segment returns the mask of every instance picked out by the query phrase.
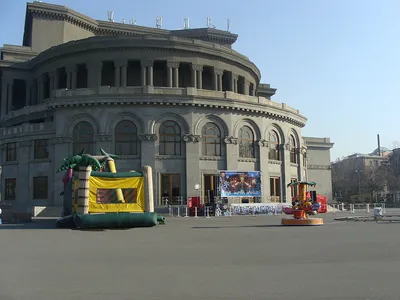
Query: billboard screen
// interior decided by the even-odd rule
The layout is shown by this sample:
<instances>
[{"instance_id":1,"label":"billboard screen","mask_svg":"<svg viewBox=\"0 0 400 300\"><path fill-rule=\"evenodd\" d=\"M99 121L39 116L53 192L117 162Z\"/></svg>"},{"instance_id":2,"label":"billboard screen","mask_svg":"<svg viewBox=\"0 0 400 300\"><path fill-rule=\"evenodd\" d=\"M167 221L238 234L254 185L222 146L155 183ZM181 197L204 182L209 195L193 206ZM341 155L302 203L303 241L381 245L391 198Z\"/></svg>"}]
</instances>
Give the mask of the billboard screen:
<instances>
[{"instance_id":1,"label":"billboard screen","mask_svg":"<svg viewBox=\"0 0 400 300\"><path fill-rule=\"evenodd\" d=\"M221 197L261 197L261 172L257 171L244 172L236 171L219 171L220 185L220 191Z\"/></svg>"}]
</instances>

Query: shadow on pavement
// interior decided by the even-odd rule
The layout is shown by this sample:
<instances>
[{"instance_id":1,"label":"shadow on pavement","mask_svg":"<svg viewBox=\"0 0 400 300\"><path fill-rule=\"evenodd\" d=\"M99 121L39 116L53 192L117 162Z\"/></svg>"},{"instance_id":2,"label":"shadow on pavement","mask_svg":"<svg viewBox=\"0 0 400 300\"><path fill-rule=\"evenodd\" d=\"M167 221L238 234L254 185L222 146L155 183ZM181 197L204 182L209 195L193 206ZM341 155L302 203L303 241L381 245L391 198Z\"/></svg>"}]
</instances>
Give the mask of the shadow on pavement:
<instances>
[{"instance_id":1,"label":"shadow on pavement","mask_svg":"<svg viewBox=\"0 0 400 300\"><path fill-rule=\"evenodd\" d=\"M272 225L242 225L224 226L196 226L190 227L193 229L211 229L230 228L259 228L278 227L286 227L279 224L276 224Z\"/></svg>"},{"instance_id":2,"label":"shadow on pavement","mask_svg":"<svg viewBox=\"0 0 400 300\"><path fill-rule=\"evenodd\" d=\"M56 229L56 219L35 219L31 221L33 222L23 223L5 223L0 225L0 230L8 230L17 229L21 230L30 229L36 230L41 229Z\"/></svg>"}]
</instances>

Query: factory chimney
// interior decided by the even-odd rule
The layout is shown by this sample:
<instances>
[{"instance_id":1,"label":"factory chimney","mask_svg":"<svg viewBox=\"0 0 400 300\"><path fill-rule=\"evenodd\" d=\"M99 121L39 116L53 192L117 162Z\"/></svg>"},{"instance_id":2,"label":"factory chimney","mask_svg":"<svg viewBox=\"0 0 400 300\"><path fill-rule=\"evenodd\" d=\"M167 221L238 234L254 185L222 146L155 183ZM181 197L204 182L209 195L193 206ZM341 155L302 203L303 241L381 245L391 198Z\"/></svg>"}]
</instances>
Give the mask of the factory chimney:
<instances>
[{"instance_id":1,"label":"factory chimney","mask_svg":"<svg viewBox=\"0 0 400 300\"><path fill-rule=\"evenodd\" d=\"M381 156L381 151L380 142L380 138L379 134L377 134L377 138L378 148L378 155Z\"/></svg>"}]
</instances>

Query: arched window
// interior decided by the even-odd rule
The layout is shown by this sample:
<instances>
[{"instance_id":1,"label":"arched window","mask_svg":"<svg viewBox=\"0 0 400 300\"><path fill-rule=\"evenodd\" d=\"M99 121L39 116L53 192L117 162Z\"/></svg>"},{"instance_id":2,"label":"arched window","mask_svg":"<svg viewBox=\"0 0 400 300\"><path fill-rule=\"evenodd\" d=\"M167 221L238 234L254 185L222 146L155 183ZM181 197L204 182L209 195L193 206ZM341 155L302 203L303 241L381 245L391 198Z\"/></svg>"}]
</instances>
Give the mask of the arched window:
<instances>
[{"instance_id":1,"label":"arched window","mask_svg":"<svg viewBox=\"0 0 400 300\"><path fill-rule=\"evenodd\" d=\"M291 134L289 138L290 154L290 162L293 163L297 164L297 157L296 140L294 136L292 135Z\"/></svg>"},{"instance_id":2,"label":"arched window","mask_svg":"<svg viewBox=\"0 0 400 300\"><path fill-rule=\"evenodd\" d=\"M270 142L269 149L269 159L272 160L280 160L280 154L279 147L280 143L278 134L273 130L269 132L269 144Z\"/></svg>"},{"instance_id":3,"label":"arched window","mask_svg":"<svg viewBox=\"0 0 400 300\"><path fill-rule=\"evenodd\" d=\"M166 121L161 124L159 131L160 142L159 145L159 155L181 155L181 130L179 126L176 122L172 121Z\"/></svg>"},{"instance_id":4,"label":"arched window","mask_svg":"<svg viewBox=\"0 0 400 300\"><path fill-rule=\"evenodd\" d=\"M210 123L206 123L202 129L202 155L205 156L221 156L221 135L220 130L216 124L214 123L208 122Z\"/></svg>"},{"instance_id":5,"label":"arched window","mask_svg":"<svg viewBox=\"0 0 400 300\"><path fill-rule=\"evenodd\" d=\"M246 126L244 126L240 129L239 134L239 157L246 158L254 158L254 136L253 132L250 127Z\"/></svg>"},{"instance_id":6,"label":"arched window","mask_svg":"<svg viewBox=\"0 0 400 300\"><path fill-rule=\"evenodd\" d=\"M137 155L138 153L137 132L137 128L135 124L131 121L127 120L123 120L118 123L115 128L115 153L118 155Z\"/></svg>"},{"instance_id":7,"label":"arched window","mask_svg":"<svg viewBox=\"0 0 400 300\"><path fill-rule=\"evenodd\" d=\"M80 152L81 150L85 149L85 153L91 154L95 154L93 152L93 147L94 141L93 139L94 135L94 131L92 125L88 122L86 121L82 121L75 125L74 129L73 130L73 153L76 154Z\"/></svg>"}]
</instances>

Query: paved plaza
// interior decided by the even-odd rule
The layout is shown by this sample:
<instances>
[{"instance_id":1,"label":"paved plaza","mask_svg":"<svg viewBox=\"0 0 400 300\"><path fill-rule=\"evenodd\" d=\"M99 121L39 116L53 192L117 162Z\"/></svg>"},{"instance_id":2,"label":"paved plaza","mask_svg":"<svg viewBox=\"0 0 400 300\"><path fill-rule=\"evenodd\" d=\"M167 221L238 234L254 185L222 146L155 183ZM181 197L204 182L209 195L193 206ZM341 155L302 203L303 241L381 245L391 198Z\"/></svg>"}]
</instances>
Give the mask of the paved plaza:
<instances>
[{"instance_id":1,"label":"paved plaza","mask_svg":"<svg viewBox=\"0 0 400 300\"><path fill-rule=\"evenodd\" d=\"M324 227L279 227L281 216L239 216L211 218L169 218L164 226L126 230L84 231L54 229L52 219L27 225L0 226L1 251L0 300L53 299L63 300L156 299L305 299L337 300L352 299L400 299L399 276L400 272L400 223L350 222L335 221L332 214L326 214Z\"/></svg>"}]
</instances>

